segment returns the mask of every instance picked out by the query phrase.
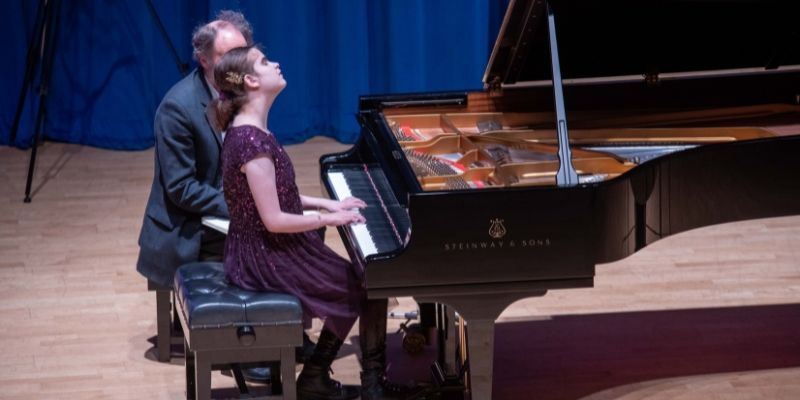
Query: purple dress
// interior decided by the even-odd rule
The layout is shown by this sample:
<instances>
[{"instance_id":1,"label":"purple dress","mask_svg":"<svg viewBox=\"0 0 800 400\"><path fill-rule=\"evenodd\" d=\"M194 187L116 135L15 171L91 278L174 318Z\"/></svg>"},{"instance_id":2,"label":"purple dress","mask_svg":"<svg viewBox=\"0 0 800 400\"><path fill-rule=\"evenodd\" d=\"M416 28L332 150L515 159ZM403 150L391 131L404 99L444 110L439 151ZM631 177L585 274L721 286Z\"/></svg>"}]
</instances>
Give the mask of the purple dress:
<instances>
[{"instance_id":1,"label":"purple dress","mask_svg":"<svg viewBox=\"0 0 800 400\"><path fill-rule=\"evenodd\" d=\"M299 298L303 306L306 326L310 326L310 321L313 317L324 319L326 327L343 340L358 316L365 295L362 278L350 262L342 258L326 246L315 231L296 233L274 233L267 230L260 218L245 175L241 170L242 165L262 154L269 156L275 165L275 177L281 211L288 213L302 214L302 207L291 160L272 134L249 124L230 128L225 135L222 153L224 194L230 216L230 225L224 252L224 264L227 275L231 282L247 290L274 291L293 294Z\"/></svg>"}]
</instances>

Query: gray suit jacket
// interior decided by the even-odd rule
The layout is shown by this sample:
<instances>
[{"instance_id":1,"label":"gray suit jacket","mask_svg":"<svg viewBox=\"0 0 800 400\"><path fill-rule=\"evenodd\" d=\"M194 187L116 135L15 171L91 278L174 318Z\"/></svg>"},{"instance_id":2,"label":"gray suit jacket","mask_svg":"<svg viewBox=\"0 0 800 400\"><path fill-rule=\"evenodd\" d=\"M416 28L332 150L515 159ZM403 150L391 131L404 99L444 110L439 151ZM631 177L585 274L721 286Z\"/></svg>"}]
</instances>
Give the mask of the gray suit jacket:
<instances>
[{"instance_id":1,"label":"gray suit jacket","mask_svg":"<svg viewBox=\"0 0 800 400\"><path fill-rule=\"evenodd\" d=\"M161 285L171 287L175 270L185 263L198 260L203 230L200 219L204 214L228 218L228 212L221 189L221 136L212 129L206 114L206 107L212 98L201 69L198 68L171 88L157 109L154 122L155 140L155 164L154 177L139 238L140 251L136 269L147 278Z\"/></svg>"}]
</instances>

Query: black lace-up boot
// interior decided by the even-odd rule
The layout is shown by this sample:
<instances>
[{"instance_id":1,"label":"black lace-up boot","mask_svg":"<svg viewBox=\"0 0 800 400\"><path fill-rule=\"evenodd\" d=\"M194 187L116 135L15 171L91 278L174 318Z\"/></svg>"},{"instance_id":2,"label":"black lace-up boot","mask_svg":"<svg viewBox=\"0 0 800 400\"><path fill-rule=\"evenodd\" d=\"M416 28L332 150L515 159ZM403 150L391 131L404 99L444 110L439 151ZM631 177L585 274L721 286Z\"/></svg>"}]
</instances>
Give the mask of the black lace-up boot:
<instances>
[{"instance_id":1,"label":"black lace-up boot","mask_svg":"<svg viewBox=\"0 0 800 400\"><path fill-rule=\"evenodd\" d=\"M311 341L308 335L303 331L303 345L295 348L296 363L303 364L308 361L313 354L315 349L315 343Z\"/></svg>"},{"instance_id":2,"label":"black lace-up boot","mask_svg":"<svg viewBox=\"0 0 800 400\"><path fill-rule=\"evenodd\" d=\"M330 378L330 368L343 342L331 332L323 328L313 354L305 364L301 373L297 380L297 394L299 400L347 400L359 397L359 387L350 385L343 385Z\"/></svg>"}]
</instances>

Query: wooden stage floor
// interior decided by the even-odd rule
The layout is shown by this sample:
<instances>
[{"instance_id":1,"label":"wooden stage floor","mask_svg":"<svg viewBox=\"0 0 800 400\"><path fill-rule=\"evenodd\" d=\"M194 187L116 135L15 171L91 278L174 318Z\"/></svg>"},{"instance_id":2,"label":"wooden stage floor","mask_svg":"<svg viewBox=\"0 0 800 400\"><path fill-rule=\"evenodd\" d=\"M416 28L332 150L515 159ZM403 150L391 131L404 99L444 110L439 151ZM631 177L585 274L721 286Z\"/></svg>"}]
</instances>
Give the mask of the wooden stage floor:
<instances>
[{"instance_id":1,"label":"wooden stage floor","mask_svg":"<svg viewBox=\"0 0 800 400\"><path fill-rule=\"evenodd\" d=\"M597 266L596 288L554 291L542 298L521 300L507 309L497 323L494 393L496 399L800 399L800 216L709 226L662 240L622 261ZM155 332L155 295L146 290L146 280L135 272L138 233L152 177L153 151L119 152L48 142L40 151L32 204L22 204L29 152L0 146L0 399L184 399L183 358L165 364L154 361L151 339ZM302 193L320 195L317 156L349 147L317 137L305 144L287 147L295 163ZM390 374L397 379L424 379L428 376L425 357L409 357L399 350L401 335L394 332L401 321L390 320ZM335 379L358 384L357 340L350 340L334 365ZM215 394L222 398L230 396L233 379L214 373ZM335 230L329 229L326 241L341 254L345 254ZM413 301L401 297L399 310L411 309Z\"/></svg>"}]
</instances>

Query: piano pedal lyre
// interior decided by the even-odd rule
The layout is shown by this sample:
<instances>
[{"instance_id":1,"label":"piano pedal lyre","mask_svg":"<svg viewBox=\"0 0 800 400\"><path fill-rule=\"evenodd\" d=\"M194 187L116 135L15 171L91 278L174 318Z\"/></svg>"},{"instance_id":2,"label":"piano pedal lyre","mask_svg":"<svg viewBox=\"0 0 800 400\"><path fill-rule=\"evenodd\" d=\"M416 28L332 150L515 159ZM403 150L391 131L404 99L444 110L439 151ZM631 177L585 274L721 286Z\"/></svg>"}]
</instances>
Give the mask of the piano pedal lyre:
<instances>
[{"instance_id":1,"label":"piano pedal lyre","mask_svg":"<svg viewBox=\"0 0 800 400\"><path fill-rule=\"evenodd\" d=\"M468 374L469 366L466 357L466 340L465 321L451 308L443 307L441 314L445 316L443 321L445 332L441 332L440 340L444 338L444 343L439 343L443 348L445 359L437 361L431 365L432 379L433 386L425 398L441 400L464 400L468 385ZM450 339L445 339L449 335L455 335Z\"/></svg>"},{"instance_id":2,"label":"piano pedal lyre","mask_svg":"<svg viewBox=\"0 0 800 400\"><path fill-rule=\"evenodd\" d=\"M410 355L414 355L422 352L425 347L429 343L427 335L425 333L425 329L421 323L417 322L412 323L420 318L419 311L402 312L394 311L388 313L388 318L400 318L405 319L405 322L401 323L397 333L402 333L403 337L402 346L405 352Z\"/></svg>"}]
</instances>

